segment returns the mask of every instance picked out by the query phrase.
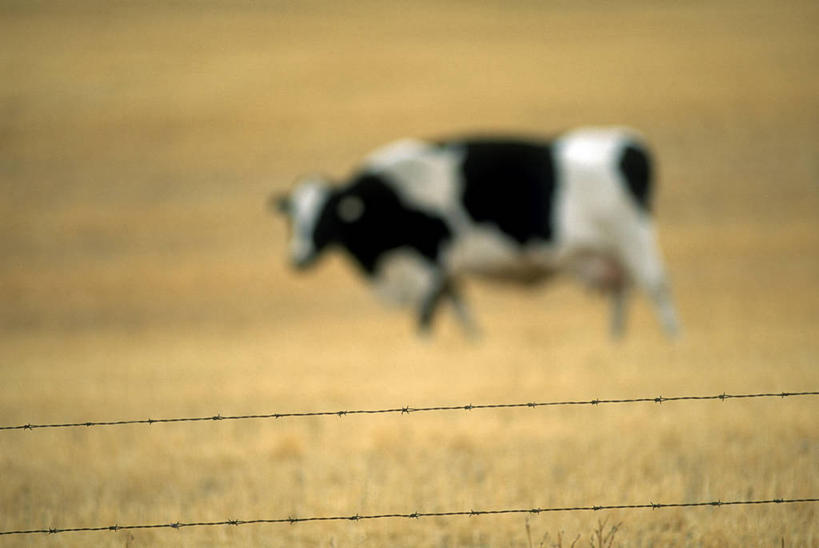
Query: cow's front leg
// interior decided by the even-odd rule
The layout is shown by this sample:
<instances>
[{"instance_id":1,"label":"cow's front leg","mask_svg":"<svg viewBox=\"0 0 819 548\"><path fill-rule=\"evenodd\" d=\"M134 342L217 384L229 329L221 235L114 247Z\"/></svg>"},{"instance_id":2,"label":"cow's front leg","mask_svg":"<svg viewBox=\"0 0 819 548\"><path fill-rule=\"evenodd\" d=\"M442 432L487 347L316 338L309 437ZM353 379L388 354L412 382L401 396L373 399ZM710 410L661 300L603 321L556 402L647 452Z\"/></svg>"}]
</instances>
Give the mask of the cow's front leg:
<instances>
[{"instance_id":1,"label":"cow's front leg","mask_svg":"<svg viewBox=\"0 0 819 548\"><path fill-rule=\"evenodd\" d=\"M420 308L418 325L420 334L425 335L429 333L436 313L442 301L446 299L451 303L459 323L468 336L477 338L481 333L474 320L471 313L456 284L450 278L442 278L434 284L431 289L422 301Z\"/></svg>"},{"instance_id":2,"label":"cow's front leg","mask_svg":"<svg viewBox=\"0 0 819 548\"><path fill-rule=\"evenodd\" d=\"M450 292L449 281L445 278L441 277L433 283L428 291L421 300L418 318L418 330L421 335L426 335L430 333L433 320L443 298Z\"/></svg>"},{"instance_id":3,"label":"cow's front leg","mask_svg":"<svg viewBox=\"0 0 819 548\"><path fill-rule=\"evenodd\" d=\"M469 307L463 298L458 288L454 282L449 282L447 288L447 295L452 304L457 318L466 335L472 338L477 338L481 335L481 331L475 322Z\"/></svg>"}]
</instances>

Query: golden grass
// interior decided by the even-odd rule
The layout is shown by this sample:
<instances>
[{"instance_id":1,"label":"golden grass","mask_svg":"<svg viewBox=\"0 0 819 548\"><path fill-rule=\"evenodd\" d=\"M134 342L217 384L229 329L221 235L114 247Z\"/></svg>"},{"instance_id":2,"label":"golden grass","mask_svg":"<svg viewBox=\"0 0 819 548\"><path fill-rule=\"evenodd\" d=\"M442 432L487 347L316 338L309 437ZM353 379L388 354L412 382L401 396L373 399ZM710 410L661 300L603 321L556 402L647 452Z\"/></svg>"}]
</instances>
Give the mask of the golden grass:
<instances>
[{"instance_id":1,"label":"golden grass","mask_svg":"<svg viewBox=\"0 0 819 548\"><path fill-rule=\"evenodd\" d=\"M623 4L608 6L540 3L280 4L51 2L2 2L0 10L0 424L565 399L817 389L819 385L819 186L819 76L818 8L811 3ZM161 522L749 498L814 497L819 493L819 401L766 400L280 420L8 432L0 436L0 530ZM664 341L643 298L635 300L628 338L615 344L606 335L607 304L562 281L530 291L471 282L467 291L487 336L477 344L464 340L451 317L444 316L432 341L416 340L407 314L381 307L340 258L330 256L316 271L299 278L284 266L285 227L262 210L266 196L306 170L342 175L369 149L395 137L486 130L546 133L582 123L625 123L643 129L662 159L657 221L685 329L681 341ZM614 545L818 546L816 505L774 506L278 525L1 538L2 545L527 546L548 536L587 545L601 517L621 524Z\"/></svg>"}]
</instances>

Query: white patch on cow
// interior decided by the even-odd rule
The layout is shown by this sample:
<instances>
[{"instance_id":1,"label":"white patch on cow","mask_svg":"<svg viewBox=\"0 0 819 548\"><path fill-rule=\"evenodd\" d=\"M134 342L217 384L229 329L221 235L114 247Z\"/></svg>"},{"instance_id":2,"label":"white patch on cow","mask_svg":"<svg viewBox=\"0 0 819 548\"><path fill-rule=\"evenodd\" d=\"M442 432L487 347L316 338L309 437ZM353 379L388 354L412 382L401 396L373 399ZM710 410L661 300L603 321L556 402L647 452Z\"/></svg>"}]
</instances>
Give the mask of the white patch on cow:
<instances>
[{"instance_id":1,"label":"white patch on cow","mask_svg":"<svg viewBox=\"0 0 819 548\"><path fill-rule=\"evenodd\" d=\"M321 178L309 178L298 184L289 197L292 227L292 235L290 243L290 249L291 259L297 264L301 264L310 260L315 252L313 241L313 232L324 205L329 195L329 189Z\"/></svg>"},{"instance_id":2,"label":"white patch on cow","mask_svg":"<svg viewBox=\"0 0 819 548\"><path fill-rule=\"evenodd\" d=\"M635 222L640 215L620 179L618 162L624 145L639 138L634 132L618 128L587 128L573 131L559 138L555 143L556 164L559 182L555 199L555 227L557 239L566 250L583 249L609 252L617 243L617 225Z\"/></svg>"},{"instance_id":3,"label":"white patch on cow","mask_svg":"<svg viewBox=\"0 0 819 548\"><path fill-rule=\"evenodd\" d=\"M414 139L403 139L389 143L374 150L364 160L365 165L375 170L383 169L403 160L423 154L430 145L422 140Z\"/></svg>"},{"instance_id":4,"label":"white patch on cow","mask_svg":"<svg viewBox=\"0 0 819 548\"><path fill-rule=\"evenodd\" d=\"M365 208L364 202L358 196L347 196L340 200L337 209L338 216L343 222L352 223L358 220L363 215Z\"/></svg>"},{"instance_id":5,"label":"white patch on cow","mask_svg":"<svg viewBox=\"0 0 819 548\"><path fill-rule=\"evenodd\" d=\"M604 165L616 167L616 162L619 158L619 153L625 144L632 142L638 142L642 140L638 133L630 129L614 127L600 128L580 128L566 133L556 140L556 144L562 149L563 156L573 167L596 166Z\"/></svg>"},{"instance_id":6,"label":"white patch on cow","mask_svg":"<svg viewBox=\"0 0 819 548\"><path fill-rule=\"evenodd\" d=\"M531 243L522 248L519 244L493 227L473 225L459 235L455 242L446 249L445 256L446 270L455 274L468 273L502 280L521 281L535 281L550 273L554 267L550 247L543 243Z\"/></svg>"},{"instance_id":7,"label":"white patch on cow","mask_svg":"<svg viewBox=\"0 0 819 548\"><path fill-rule=\"evenodd\" d=\"M448 250L447 258L451 269L455 272L461 272L482 273L499 270L517 259L517 253L513 241L506 237L499 231L482 227L474 226L462 234L458 240Z\"/></svg>"},{"instance_id":8,"label":"white patch on cow","mask_svg":"<svg viewBox=\"0 0 819 548\"><path fill-rule=\"evenodd\" d=\"M418 140L407 139L388 145L377 150L367 158L366 164L369 171L379 174L383 174L406 203L423 207L442 214L450 214L458 205L460 193L458 170L463 151L455 147L442 147Z\"/></svg>"},{"instance_id":9,"label":"white patch on cow","mask_svg":"<svg viewBox=\"0 0 819 548\"><path fill-rule=\"evenodd\" d=\"M408 248L402 248L385 254L379 261L374 278L374 287L377 294L386 301L400 305L420 305L421 301L429 294L436 282L436 270L431 264L416 252Z\"/></svg>"}]
</instances>

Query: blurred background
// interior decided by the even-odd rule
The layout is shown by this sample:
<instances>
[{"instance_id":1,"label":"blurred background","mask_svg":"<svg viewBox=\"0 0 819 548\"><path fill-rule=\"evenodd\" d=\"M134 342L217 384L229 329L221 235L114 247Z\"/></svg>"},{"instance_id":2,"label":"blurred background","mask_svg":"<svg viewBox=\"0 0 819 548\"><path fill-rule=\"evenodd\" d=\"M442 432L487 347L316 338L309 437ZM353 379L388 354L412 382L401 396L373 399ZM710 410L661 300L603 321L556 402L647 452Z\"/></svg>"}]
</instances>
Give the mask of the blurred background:
<instances>
[{"instance_id":1,"label":"blurred background","mask_svg":"<svg viewBox=\"0 0 819 548\"><path fill-rule=\"evenodd\" d=\"M814 2L409 2L61 2L2 0L0 4L0 422L7 424L96 419L502 401L817 389L819 346L819 8ZM4 434L0 446L0 529L98 525L119 522L275 517L297 514L433 510L524 505L622 503L705 497L749 496L749 477L761 478L752 495L816 496L819 473L818 405L808 401L698 408L628 411L525 415L485 415L478 426L463 418L431 417L398 427L386 422L228 425L97 432ZM379 304L344 261L330 256L313 272L299 276L286 266L286 224L265 212L265 199L306 172L346 176L368 151L392 139L496 131L543 135L584 124L626 124L645 133L659 160L657 225L685 332L677 343L665 342L644 298L635 299L629 334L621 344L607 339L608 304L564 280L529 291L472 281L466 291L487 337L477 344L464 341L453 319L444 315L431 341L416 340L410 315ZM521 517L471 523L465 520L322 526L102 535L111 545L210 542L267 545L527 545ZM735 543L761 538L816 545L815 509L768 510L619 515L622 542ZM588 533L597 517L543 516L532 534ZM658 450L637 466L632 454L648 449ZM60 542L87 543L80 534Z\"/></svg>"}]
</instances>

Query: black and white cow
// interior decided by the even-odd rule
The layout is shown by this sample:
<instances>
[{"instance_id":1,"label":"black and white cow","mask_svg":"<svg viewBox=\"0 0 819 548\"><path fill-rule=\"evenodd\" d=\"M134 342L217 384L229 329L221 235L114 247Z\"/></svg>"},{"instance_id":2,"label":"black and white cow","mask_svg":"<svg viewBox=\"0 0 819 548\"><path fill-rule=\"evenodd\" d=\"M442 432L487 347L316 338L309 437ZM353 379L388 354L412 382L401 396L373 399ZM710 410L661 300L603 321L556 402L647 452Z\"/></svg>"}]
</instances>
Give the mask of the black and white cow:
<instances>
[{"instance_id":1,"label":"black and white cow","mask_svg":"<svg viewBox=\"0 0 819 548\"><path fill-rule=\"evenodd\" d=\"M291 222L290 257L297 268L309 267L325 249L336 247L345 251L383 297L416 307L420 329L426 332L441 301L450 301L466 330L474 331L474 325L457 289L462 275L472 274L526 283L542 280L557 272L570 272L588 285L612 295L612 334L624 332L626 296L632 284L644 290L654 303L663 328L670 336L676 333L678 324L649 212L652 186L651 159L637 132L623 128L581 128L548 140L500 138L472 138L437 141L401 140L374 151L348 180L335 186L323 177L305 177L290 194L273 202Z\"/></svg>"}]
</instances>

